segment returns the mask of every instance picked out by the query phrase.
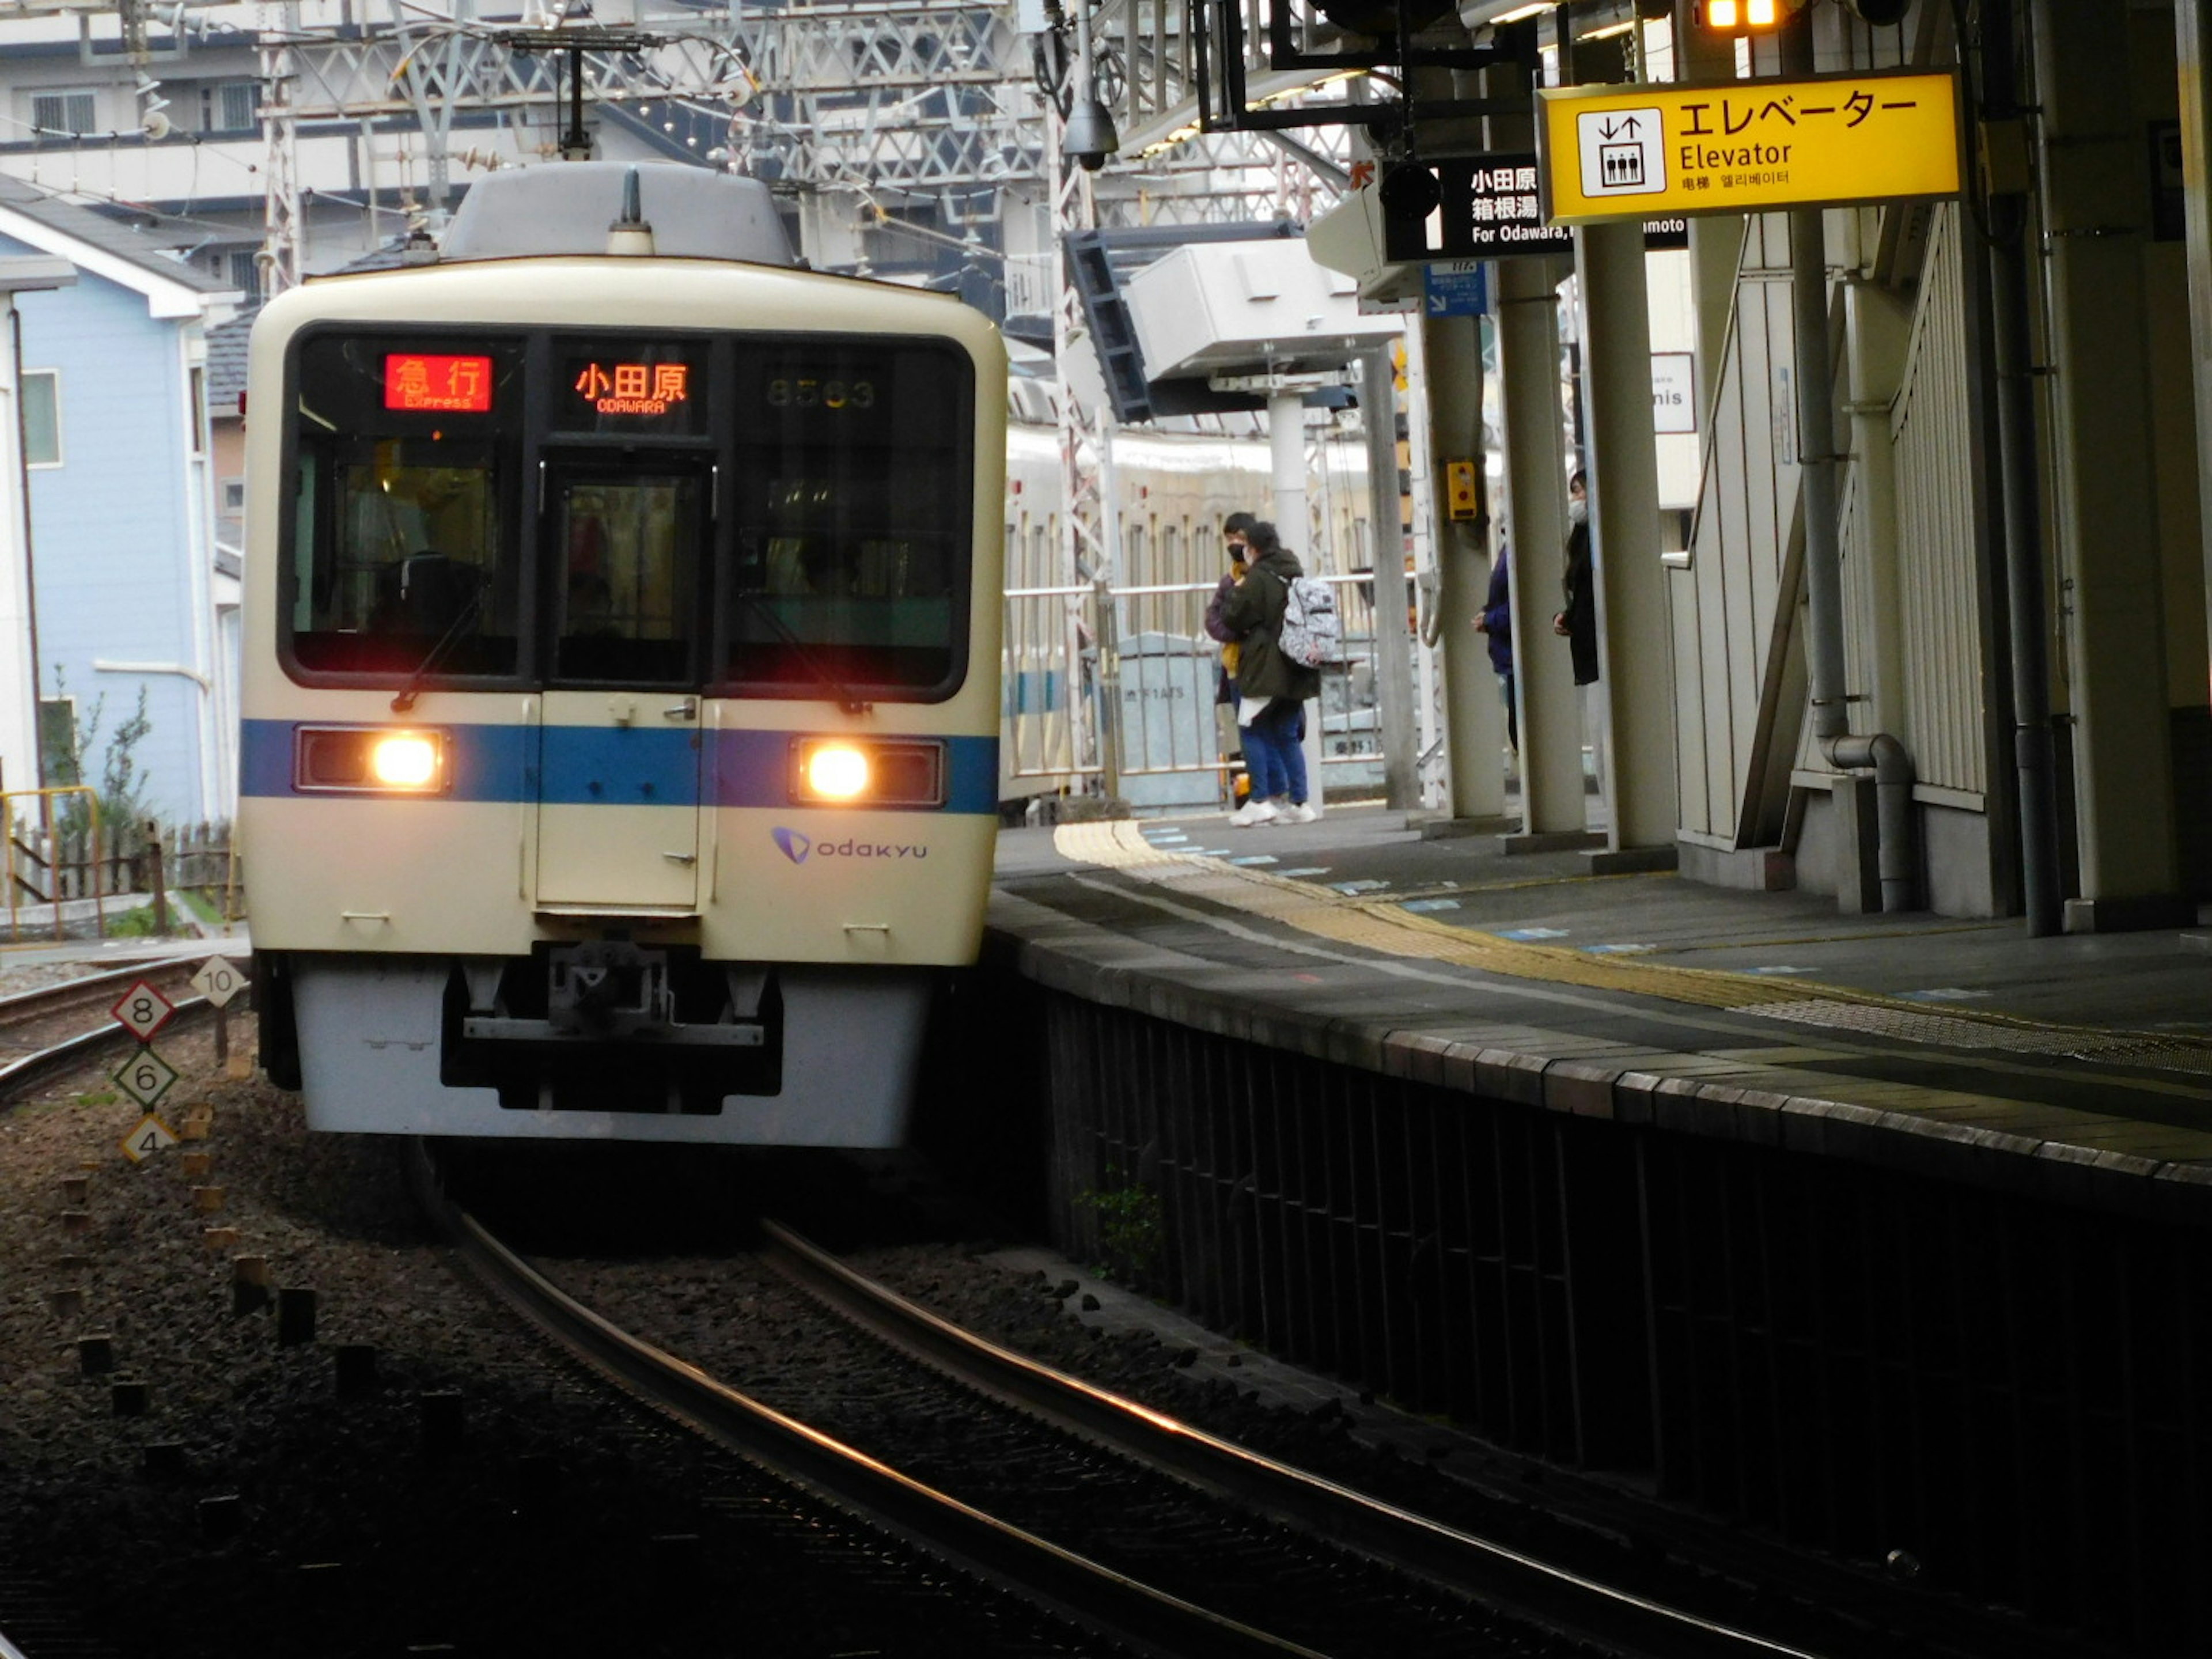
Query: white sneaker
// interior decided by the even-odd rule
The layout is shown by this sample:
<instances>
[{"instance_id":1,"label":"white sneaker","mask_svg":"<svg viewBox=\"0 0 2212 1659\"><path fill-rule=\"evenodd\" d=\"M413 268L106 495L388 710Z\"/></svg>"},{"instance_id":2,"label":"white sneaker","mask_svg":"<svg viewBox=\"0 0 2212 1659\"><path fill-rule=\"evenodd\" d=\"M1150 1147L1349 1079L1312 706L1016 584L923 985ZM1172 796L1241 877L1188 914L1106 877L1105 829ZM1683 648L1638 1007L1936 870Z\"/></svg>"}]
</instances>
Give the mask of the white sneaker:
<instances>
[{"instance_id":1,"label":"white sneaker","mask_svg":"<svg viewBox=\"0 0 2212 1659\"><path fill-rule=\"evenodd\" d=\"M1277 817L1277 809L1266 801L1252 801L1230 816L1228 822L1233 827L1252 827L1269 823Z\"/></svg>"},{"instance_id":2,"label":"white sneaker","mask_svg":"<svg viewBox=\"0 0 2212 1659\"><path fill-rule=\"evenodd\" d=\"M1279 811L1275 817L1277 822L1286 824L1296 824L1310 823L1316 820L1321 815L1311 805L1301 803L1291 805Z\"/></svg>"}]
</instances>

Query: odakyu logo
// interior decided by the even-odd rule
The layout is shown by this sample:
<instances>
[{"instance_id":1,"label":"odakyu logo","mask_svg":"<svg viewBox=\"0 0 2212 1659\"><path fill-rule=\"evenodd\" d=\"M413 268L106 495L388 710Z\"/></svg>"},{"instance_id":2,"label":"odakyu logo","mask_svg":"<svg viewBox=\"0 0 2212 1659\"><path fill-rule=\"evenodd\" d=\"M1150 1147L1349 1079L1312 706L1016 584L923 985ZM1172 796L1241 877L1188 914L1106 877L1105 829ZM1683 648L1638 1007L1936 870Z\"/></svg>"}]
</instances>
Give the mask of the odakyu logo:
<instances>
[{"instance_id":1,"label":"odakyu logo","mask_svg":"<svg viewBox=\"0 0 2212 1659\"><path fill-rule=\"evenodd\" d=\"M804 864L811 855L818 859L857 859L886 860L915 860L927 858L930 848L927 844L875 842L856 838L841 842L817 841L789 827L777 826L771 830L773 841L794 864Z\"/></svg>"}]
</instances>

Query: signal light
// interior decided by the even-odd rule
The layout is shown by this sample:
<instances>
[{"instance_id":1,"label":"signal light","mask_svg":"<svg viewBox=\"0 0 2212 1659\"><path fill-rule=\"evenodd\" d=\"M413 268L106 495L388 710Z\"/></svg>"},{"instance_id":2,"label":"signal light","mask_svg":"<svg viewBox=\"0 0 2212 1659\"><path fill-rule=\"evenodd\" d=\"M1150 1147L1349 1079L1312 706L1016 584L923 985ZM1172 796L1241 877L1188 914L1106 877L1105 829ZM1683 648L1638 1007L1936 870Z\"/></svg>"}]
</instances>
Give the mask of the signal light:
<instances>
[{"instance_id":1,"label":"signal light","mask_svg":"<svg viewBox=\"0 0 2212 1659\"><path fill-rule=\"evenodd\" d=\"M1701 25L1717 33L1743 33L1771 30L1785 20L1790 9L1781 0L1704 0L1699 9Z\"/></svg>"}]
</instances>

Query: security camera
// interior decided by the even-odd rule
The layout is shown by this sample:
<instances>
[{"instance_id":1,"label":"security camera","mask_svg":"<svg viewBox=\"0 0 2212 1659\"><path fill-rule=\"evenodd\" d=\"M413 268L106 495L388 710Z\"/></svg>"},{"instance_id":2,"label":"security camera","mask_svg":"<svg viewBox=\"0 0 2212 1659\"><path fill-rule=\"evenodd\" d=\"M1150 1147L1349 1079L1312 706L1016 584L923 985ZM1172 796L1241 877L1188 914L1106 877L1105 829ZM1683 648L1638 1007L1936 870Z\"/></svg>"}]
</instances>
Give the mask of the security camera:
<instances>
[{"instance_id":1,"label":"security camera","mask_svg":"<svg viewBox=\"0 0 2212 1659\"><path fill-rule=\"evenodd\" d=\"M1086 171L1097 172L1119 148L1119 138L1110 115L1101 101L1095 97L1075 100L1068 115L1063 136L1062 154Z\"/></svg>"}]
</instances>

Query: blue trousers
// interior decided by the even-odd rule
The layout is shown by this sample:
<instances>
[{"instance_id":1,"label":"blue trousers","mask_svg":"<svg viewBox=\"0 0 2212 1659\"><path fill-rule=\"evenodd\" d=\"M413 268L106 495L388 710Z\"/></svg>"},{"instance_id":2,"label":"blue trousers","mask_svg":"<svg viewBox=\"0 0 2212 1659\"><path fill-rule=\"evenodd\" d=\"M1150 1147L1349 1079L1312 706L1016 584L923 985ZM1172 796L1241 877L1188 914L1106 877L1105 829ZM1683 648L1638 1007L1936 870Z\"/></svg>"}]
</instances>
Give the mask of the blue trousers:
<instances>
[{"instance_id":1,"label":"blue trousers","mask_svg":"<svg viewBox=\"0 0 2212 1659\"><path fill-rule=\"evenodd\" d=\"M1242 728L1243 746L1252 784L1252 799L1261 800L1286 796L1294 804L1304 805L1308 798L1308 782L1302 744L1304 731L1304 703L1275 698L1252 724Z\"/></svg>"}]
</instances>

